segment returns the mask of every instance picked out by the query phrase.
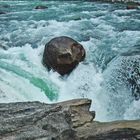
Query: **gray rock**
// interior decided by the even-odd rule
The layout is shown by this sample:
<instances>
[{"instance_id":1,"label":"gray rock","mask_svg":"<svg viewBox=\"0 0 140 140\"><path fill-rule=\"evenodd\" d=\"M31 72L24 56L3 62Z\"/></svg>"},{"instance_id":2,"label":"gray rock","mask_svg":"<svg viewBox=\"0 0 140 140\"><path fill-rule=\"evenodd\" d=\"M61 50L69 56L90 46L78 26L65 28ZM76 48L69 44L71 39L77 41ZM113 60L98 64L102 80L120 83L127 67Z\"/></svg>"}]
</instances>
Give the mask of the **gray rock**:
<instances>
[{"instance_id":1,"label":"gray rock","mask_svg":"<svg viewBox=\"0 0 140 140\"><path fill-rule=\"evenodd\" d=\"M8 48L9 47L5 45L1 45L0 43L0 49L7 50Z\"/></svg>"},{"instance_id":2,"label":"gray rock","mask_svg":"<svg viewBox=\"0 0 140 140\"><path fill-rule=\"evenodd\" d=\"M75 126L77 120L79 122L82 117L82 119L80 125L92 120L93 119L92 115L88 110L91 103L91 101L86 99L84 100L74 100L72 101L55 104L50 105L37 102L24 102L4 104L0 104L0 139L11 140L36 139L40 139L45 138L45 140L64 140L68 139L69 140L73 140L76 138L75 131L72 126ZM81 114L80 110L81 112L82 110L82 115L85 111L87 117L86 121L82 116L73 117L77 114ZM75 121L74 118L75 118L77 119ZM72 115L73 119L71 119Z\"/></svg>"},{"instance_id":3,"label":"gray rock","mask_svg":"<svg viewBox=\"0 0 140 140\"><path fill-rule=\"evenodd\" d=\"M7 103L0 103L0 139L5 140L138 140L140 135L140 120L126 121L119 121L102 123L93 121L95 114L94 112L90 112L89 109L91 104L91 100L85 99L77 99L54 104L46 104L38 102L29 102Z\"/></svg>"},{"instance_id":4,"label":"gray rock","mask_svg":"<svg viewBox=\"0 0 140 140\"><path fill-rule=\"evenodd\" d=\"M123 120L125 121L119 121L109 122L103 123L105 122L99 123L101 122L93 122L86 126L84 126L77 128L77 135L79 139L80 140L139 140L138 138L140 135L140 120L135 120L127 121Z\"/></svg>"}]
</instances>

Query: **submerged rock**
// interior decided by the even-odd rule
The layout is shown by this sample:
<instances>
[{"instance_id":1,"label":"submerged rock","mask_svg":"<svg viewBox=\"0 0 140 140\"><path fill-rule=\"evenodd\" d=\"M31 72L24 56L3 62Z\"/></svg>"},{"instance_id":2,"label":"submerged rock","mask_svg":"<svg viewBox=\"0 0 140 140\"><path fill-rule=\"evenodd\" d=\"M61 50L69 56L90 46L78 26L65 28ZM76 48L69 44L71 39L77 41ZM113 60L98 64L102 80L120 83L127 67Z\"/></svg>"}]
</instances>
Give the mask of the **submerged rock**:
<instances>
[{"instance_id":1,"label":"submerged rock","mask_svg":"<svg viewBox=\"0 0 140 140\"><path fill-rule=\"evenodd\" d=\"M3 14L7 14L4 12L0 11L0 15Z\"/></svg>"},{"instance_id":2,"label":"submerged rock","mask_svg":"<svg viewBox=\"0 0 140 140\"><path fill-rule=\"evenodd\" d=\"M3 8L10 8L10 5L6 4L0 4L0 9Z\"/></svg>"},{"instance_id":3,"label":"submerged rock","mask_svg":"<svg viewBox=\"0 0 140 140\"><path fill-rule=\"evenodd\" d=\"M103 123L93 121L95 114L94 112L90 112L89 109L91 104L91 100L85 99L77 99L54 104L46 104L38 102L32 102L6 103L0 103L0 139L5 140L15 140L30 139L39 140L43 139L48 140L131 140L135 140L139 139L140 131L140 120L124 121L119 121Z\"/></svg>"},{"instance_id":4,"label":"submerged rock","mask_svg":"<svg viewBox=\"0 0 140 140\"><path fill-rule=\"evenodd\" d=\"M39 5L34 8L36 9L47 9L48 7L47 6Z\"/></svg>"},{"instance_id":5,"label":"submerged rock","mask_svg":"<svg viewBox=\"0 0 140 140\"><path fill-rule=\"evenodd\" d=\"M132 5L127 5L126 8L128 10L134 9L138 9L138 6Z\"/></svg>"},{"instance_id":6,"label":"submerged rock","mask_svg":"<svg viewBox=\"0 0 140 140\"><path fill-rule=\"evenodd\" d=\"M5 4L3 5L1 6L5 8L10 8L10 5L6 4Z\"/></svg>"},{"instance_id":7,"label":"submerged rock","mask_svg":"<svg viewBox=\"0 0 140 140\"><path fill-rule=\"evenodd\" d=\"M45 46L45 48L43 56L43 64L49 68L50 70L51 68L56 71L62 75L68 74L77 66L79 62L83 61L85 57L85 51L82 45L80 44L76 41L71 38L64 36L60 36L62 37L57 37L48 42Z\"/></svg>"},{"instance_id":8,"label":"submerged rock","mask_svg":"<svg viewBox=\"0 0 140 140\"><path fill-rule=\"evenodd\" d=\"M126 9L130 10L133 9L139 9L140 3L140 2L134 2L136 3L132 2L128 2L126 6Z\"/></svg>"}]
</instances>

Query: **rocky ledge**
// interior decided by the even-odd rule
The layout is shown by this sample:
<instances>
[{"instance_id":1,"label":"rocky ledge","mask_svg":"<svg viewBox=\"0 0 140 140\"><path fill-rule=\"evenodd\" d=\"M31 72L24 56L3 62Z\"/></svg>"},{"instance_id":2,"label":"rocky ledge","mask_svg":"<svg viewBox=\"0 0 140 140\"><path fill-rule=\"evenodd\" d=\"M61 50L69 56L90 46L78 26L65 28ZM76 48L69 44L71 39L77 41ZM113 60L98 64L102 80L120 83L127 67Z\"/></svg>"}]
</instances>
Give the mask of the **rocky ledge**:
<instances>
[{"instance_id":1,"label":"rocky ledge","mask_svg":"<svg viewBox=\"0 0 140 140\"><path fill-rule=\"evenodd\" d=\"M123 121L107 122L106 123L94 121L93 120L95 116L95 112L88 111L91 104L91 100L85 99L77 99L64 102L53 104L46 104L38 102L30 102L8 103L9 104L3 103L0 104L0 139L5 140L140 140L140 120Z\"/></svg>"}]
</instances>

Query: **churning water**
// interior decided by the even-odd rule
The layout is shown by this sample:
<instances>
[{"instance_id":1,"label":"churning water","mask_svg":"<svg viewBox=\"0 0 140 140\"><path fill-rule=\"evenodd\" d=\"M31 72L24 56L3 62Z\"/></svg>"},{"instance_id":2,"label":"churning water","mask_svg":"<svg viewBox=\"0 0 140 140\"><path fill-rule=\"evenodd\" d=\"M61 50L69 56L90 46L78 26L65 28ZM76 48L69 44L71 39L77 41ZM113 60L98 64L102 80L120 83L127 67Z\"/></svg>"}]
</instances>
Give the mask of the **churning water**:
<instances>
[{"instance_id":1,"label":"churning water","mask_svg":"<svg viewBox=\"0 0 140 140\"><path fill-rule=\"evenodd\" d=\"M74 1L56 1L20 0L22 1L14 0L0 0L0 12L2 11L7 14L0 14L0 97L0 102L31 101L39 101L48 103L52 103L77 98L88 98L92 99L92 105L91 109L96 111L96 120L105 121L120 119L135 119L140 118L140 67L140 9L126 10L126 5L116 4L110 4L94 2ZM86 59L68 76L62 77L57 73L52 71L48 72L41 62L45 44L51 39L58 36L65 36L63 35L71 37L81 43L84 47L86 51ZM35 6L42 4L48 6L48 9L40 10L34 10ZM9 50L1 49L5 48Z\"/></svg>"}]
</instances>

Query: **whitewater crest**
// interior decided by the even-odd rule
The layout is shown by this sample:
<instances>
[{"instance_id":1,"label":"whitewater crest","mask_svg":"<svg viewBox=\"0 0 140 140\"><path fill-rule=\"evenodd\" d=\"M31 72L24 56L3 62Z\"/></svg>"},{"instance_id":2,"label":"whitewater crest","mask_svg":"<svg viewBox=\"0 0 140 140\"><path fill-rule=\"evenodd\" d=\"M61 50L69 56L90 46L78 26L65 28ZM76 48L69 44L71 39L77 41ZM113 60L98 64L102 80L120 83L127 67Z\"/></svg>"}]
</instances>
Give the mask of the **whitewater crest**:
<instances>
[{"instance_id":1,"label":"whitewater crest","mask_svg":"<svg viewBox=\"0 0 140 140\"><path fill-rule=\"evenodd\" d=\"M47 75L47 72L43 71L42 72L43 67L41 63L41 61L35 60L36 58L34 57L41 57L39 53L40 53L39 50L32 49L30 45L26 45L25 48L11 48L7 51L1 51L0 54L0 58L1 77L0 75L1 88L3 95L2 95L5 99L1 98L1 102L21 101L20 100L24 101L33 100L44 99L44 101L48 101L48 98L51 102L53 100L57 100L58 96L58 89L51 81ZM35 55L30 57L30 54L33 54ZM21 96L20 98L19 92L21 92ZM18 79L18 85L16 84ZM6 86L1 86L4 84ZM10 95L8 94L14 94L12 95L8 96ZM10 93L7 92L11 91L10 92ZM13 98L10 97L13 96ZM32 90L33 87L33 92Z\"/></svg>"}]
</instances>

